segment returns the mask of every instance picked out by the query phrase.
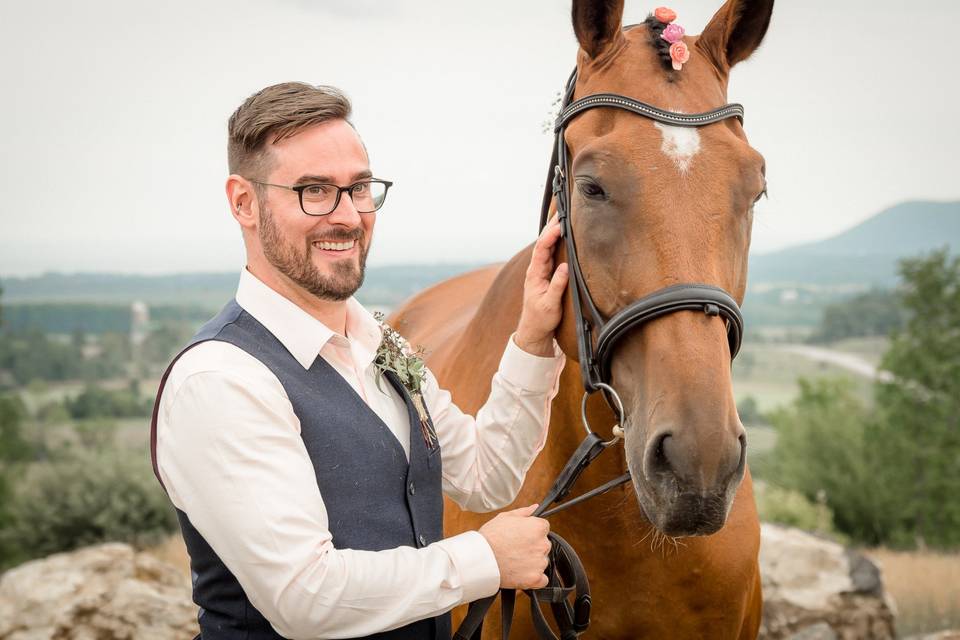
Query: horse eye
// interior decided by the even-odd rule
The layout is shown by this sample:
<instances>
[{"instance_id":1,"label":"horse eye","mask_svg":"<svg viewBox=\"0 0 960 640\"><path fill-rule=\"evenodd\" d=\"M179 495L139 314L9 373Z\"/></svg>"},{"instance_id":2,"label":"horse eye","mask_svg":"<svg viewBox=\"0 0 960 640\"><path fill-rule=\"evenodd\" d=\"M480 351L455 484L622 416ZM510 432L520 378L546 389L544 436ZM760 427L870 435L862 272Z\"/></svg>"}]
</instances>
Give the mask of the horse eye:
<instances>
[{"instance_id":1,"label":"horse eye","mask_svg":"<svg viewBox=\"0 0 960 640\"><path fill-rule=\"evenodd\" d=\"M766 182L763 189L757 196L754 200L754 204L758 202L762 197L768 197L767 188Z\"/></svg>"},{"instance_id":2,"label":"horse eye","mask_svg":"<svg viewBox=\"0 0 960 640\"><path fill-rule=\"evenodd\" d=\"M586 198L594 200L606 200L606 194L602 187L593 180L586 178L577 178L576 183L579 192Z\"/></svg>"}]
</instances>

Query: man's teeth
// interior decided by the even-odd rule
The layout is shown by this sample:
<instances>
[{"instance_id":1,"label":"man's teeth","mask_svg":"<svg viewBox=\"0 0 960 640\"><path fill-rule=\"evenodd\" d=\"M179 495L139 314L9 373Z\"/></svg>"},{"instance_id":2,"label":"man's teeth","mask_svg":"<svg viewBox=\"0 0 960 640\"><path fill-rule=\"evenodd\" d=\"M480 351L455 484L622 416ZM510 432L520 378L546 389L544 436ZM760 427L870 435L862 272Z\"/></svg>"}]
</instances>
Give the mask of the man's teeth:
<instances>
[{"instance_id":1,"label":"man's teeth","mask_svg":"<svg viewBox=\"0 0 960 640\"><path fill-rule=\"evenodd\" d=\"M327 242L323 241L319 242L314 242L313 245L325 250L347 250L352 248L355 243L355 239L347 242Z\"/></svg>"}]
</instances>

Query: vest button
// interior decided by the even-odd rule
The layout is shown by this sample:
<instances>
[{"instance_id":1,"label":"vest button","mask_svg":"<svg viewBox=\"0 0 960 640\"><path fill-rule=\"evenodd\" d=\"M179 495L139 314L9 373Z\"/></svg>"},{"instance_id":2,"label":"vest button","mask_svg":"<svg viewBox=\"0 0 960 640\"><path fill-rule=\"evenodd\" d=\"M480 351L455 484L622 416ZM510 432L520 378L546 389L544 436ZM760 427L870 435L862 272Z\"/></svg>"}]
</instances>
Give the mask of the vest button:
<instances>
[{"instance_id":1,"label":"vest button","mask_svg":"<svg viewBox=\"0 0 960 640\"><path fill-rule=\"evenodd\" d=\"M408 488L410 496L415 494L415 485L413 481L411 481Z\"/></svg>"},{"instance_id":2,"label":"vest button","mask_svg":"<svg viewBox=\"0 0 960 640\"><path fill-rule=\"evenodd\" d=\"M419 541L422 547L426 545L426 539L424 535L420 533L419 537Z\"/></svg>"}]
</instances>

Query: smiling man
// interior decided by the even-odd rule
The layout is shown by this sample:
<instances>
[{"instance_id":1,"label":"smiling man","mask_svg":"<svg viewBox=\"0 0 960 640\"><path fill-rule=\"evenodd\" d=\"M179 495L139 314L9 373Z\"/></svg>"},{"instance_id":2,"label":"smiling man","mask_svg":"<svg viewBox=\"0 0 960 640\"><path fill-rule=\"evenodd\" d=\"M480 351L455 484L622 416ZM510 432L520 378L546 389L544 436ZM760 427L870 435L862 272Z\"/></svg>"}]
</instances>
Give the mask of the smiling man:
<instances>
[{"instance_id":1,"label":"smiling man","mask_svg":"<svg viewBox=\"0 0 960 640\"><path fill-rule=\"evenodd\" d=\"M468 510L489 511L507 506L517 496L524 474L545 442L550 406L565 359L554 339L567 279L566 265L553 266L552 254L560 229L553 221L538 238L527 274L521 318L505 349L487 401L475 418L460 411L426 368L420 388L406 386L390 371L381 378L376 355L392 343L388 331L352 296L361 285L376 222L392 183L372 174L366 149L349 121L350 103L337 89L288 82L263 89L244 102L229 120L227 196L248 253L235 298L197 333L168 367L159 388L150 432L154 471L174 504L190 559L202 639L351 638L448 639L451 607L495 593L499 587L525 588L545 585L548 523L532 516L533 505L497 515L477 531L442 538L442 492ZM406 344L401 357L416 369L415 358Z\"/></svg>"}]
</instances>

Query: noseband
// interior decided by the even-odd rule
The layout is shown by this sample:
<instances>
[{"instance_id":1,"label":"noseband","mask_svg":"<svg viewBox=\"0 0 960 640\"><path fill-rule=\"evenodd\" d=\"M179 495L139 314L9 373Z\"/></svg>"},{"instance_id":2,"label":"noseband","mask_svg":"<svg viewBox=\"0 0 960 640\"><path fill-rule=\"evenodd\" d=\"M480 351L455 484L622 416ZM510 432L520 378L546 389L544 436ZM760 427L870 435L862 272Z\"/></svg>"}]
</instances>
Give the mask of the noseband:
<instances>
[{"instance_id":1,"label":"noseband","mask_svg":"<svg viewBox=\"0 0 960 640\"><path fill-rule=\"evenodd\" d=\"M578 342L578 356L585 393L590 394L602 389L607 402L617 414L619 425L623 424L622 404L609 383L610 368L614 347L628 332L664 315L679 311L701 311L709 316L718 316L725 320L731 359L738 353L742 339L743 321L739 306L730 294L716 286L697 283L678 284L660 289L639 299L607 318L598 310L588 289L578 257L570 216L569 152L565 140L566 127L578 115L593 108L606 107L621 109L670 126L698 127L733 117L743 120L743 107L739 104L729 104L708 112L693 114L670 112L623 95L607 93L594 94L572 101L578 73L575 69L568 80L560 113L554 125L555 140L541 208L540 231L547 224L551 201L555 199L557 214L572 276L569 282ZM584 314L584 301L588 315Z\"/></svg>"},{"instance_id":2,"label":"noseband","mask_svg":"<svg viewBox=\"0 0 960 640\"><path fill-rule=\"evenodd\" d=\"M730 294L717 286L695 283L674 285L657 290L635 301L606 319L598 310L589 292L577 255L570 218L569 155L564 136L568 123L582 112L599 107L618 108L672 126L698 127L733 117L743 120L743 107L738 104L729 104L709 112L692 114L670 112L619 94L595 94L573 101L577 73L575 68L567 83L561 111L555 123L555 140L541 212L540 231L546 226L551 203L554 199L572 273L569 288L574 310L578 343L578 354L585 393L581 404L582 418L588 435L571 457L533 515L546 517L628 482L631 474L626 473L590 491L560 503L570 492L577 479L590 463L623 435L624 408L618 395L608 381L614 347L628 332L664 315L679 311L696 311L725 320L731 360L742 345L743 321L739 306ZM550 532L551 550L547 571L548 587L526 591L530 597L531 617L538 636L548 640L574 640L588 628L591 609L591 597L586 571L572 547L555 532ZM591 429L586 416L586 398L600 389L619 420L611 439L604 441ZM454 640L479 640L483 619L496 597L491 596L471 603L466 617L454 636ZM509 638L516 591L503 589L500 593L502 599L501 638ZM556 635L548 624L540 607L539 602L549 603L561 635ZM589 314L587 319L582 308L584 300ZM598 333L594 346L594 329Z\"/></svg>"}]
</instances>

